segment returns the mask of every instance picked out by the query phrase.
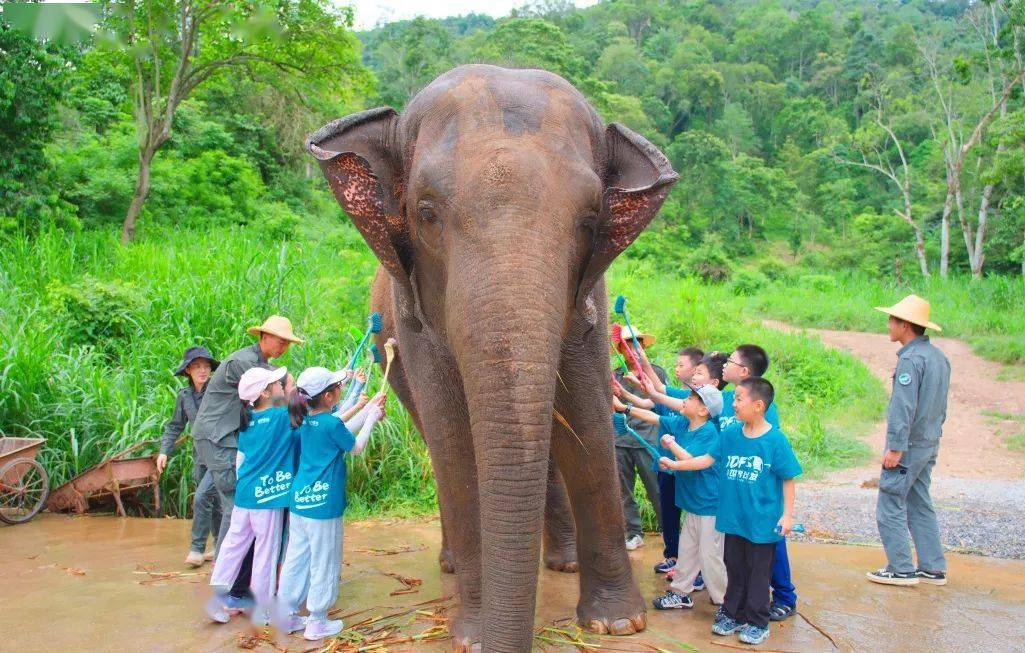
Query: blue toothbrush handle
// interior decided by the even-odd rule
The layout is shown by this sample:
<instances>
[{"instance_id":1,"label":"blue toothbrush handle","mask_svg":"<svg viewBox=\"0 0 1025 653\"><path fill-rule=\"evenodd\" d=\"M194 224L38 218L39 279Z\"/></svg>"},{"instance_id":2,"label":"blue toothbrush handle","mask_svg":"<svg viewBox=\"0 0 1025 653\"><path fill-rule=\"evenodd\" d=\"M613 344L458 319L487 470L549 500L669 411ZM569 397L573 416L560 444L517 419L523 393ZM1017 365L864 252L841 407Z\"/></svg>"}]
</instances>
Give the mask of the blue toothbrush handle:
<instances>
[{"instance_id":1,"label":"blue toothbrush handle","mask_svg":"<svg viewBox=\"0 0 1025 653\"><path fill-rule=\"evenodd\" d=\"M360 341L346 369L353 370L355 367L356 362L359 358L372 332L368 329Z\"/></svg>"},{"instance_id":2,"label":"blue toothbrush handle","mask_svg":"<svg viewBox=\"0 0 1025 653\"><path fill-rule=\"evenodd\" d=\"M623 311L623 315L627 326L630 330L631 334L631 338L634 346L634 349L637 353L639 358L640 354L640 346L637 339L636 332L633 328L630 322L625 306L624 305Z\"/></svg>"},{"instance_id":3,"label":"blue toothbrush handle","mask_svg":"<svg viewBox=\"0 0 1025 653\"><path fill-rule=\"evenodd\" d=\"M805 527L802 523L795 523L792 527L791 532L801 534L807 533ZM778 524L775 529L777 533L782 533L782 527Z\"/></svg>"}]
</instances>

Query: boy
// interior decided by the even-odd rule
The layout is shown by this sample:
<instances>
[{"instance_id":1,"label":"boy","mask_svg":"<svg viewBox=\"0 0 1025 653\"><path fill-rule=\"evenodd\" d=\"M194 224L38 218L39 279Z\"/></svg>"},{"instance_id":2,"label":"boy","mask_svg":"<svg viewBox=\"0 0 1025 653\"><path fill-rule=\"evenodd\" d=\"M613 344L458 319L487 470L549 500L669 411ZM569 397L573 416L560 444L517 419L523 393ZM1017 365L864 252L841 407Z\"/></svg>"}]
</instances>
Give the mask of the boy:
<instances>
[{"instance_id":1,"label":"boy","mask_svg":"<svg viewBox=\"0 0 1025 653\"><path fill-rule=\"evenodd\" d=\"M689 594L697 589L694 583L701 572L712 603L721 605L726 589L726 571L723 561L723 536L715 528L715 518L718 500L719 466L693 471L674 471L673 464L664 464L668 459L663 456L660 460L660 469L675 474L675 505L686 512L678 549L678 559L672 584L665 594L654 599L653 605L658 610L693 608L693 602ZM660 430L667 433L662 439L662 445L679 460L705 454L714 449L719 436L714 421L722 408L722 393L712 385L695 386L684 402L682 415L659 417ZM636 412L650 413L641 409Z\"/></svg>"},{"instance_id":2,"label":"boy","mask_svg":"<svg viewBox=\"0 0 1025 653\"><path fill-rule=\"evenodd\" d=\"M674 451L680 460L660 459L660 465L680 470L703 470L720 461L723 468L720 477L716 529L725 534L724 557L728 581L723 605L716 617L712 633L722 636L738 633L741 642L754 645L763 643L769 636L769 583L777 542L792 531L795 490L794 479L802 470L785 435L765 419L765 413L775 397L771 383L759 377L749 377L739 382L734 395L734 411L743 424L734 424L721 433L717 444L704 455L688 458L685 450Z\"/></svg>"},{"instance_id":3,"label":"boy","mask_svg":"<svg viewBox=\"0 0 1025 653\"><path fill-rule=\"evenodd\" d=\"M770 609L770 618L774 621L782 621L796 614L797 593L792 580L785 537L778 542L774 560L771 580L772 598ZM767 353L762 347L752 344L738 345L729 356L723 370L724 381L735 385L749 377L762 377L768 368L769 360ZM719 420L720 431L740 421L734 413L734 391L723 392L724 408ZM778 411L774 402L769 405L765 415L766 420L778 429L780 425Z\"/></svg>"}]
</instances>

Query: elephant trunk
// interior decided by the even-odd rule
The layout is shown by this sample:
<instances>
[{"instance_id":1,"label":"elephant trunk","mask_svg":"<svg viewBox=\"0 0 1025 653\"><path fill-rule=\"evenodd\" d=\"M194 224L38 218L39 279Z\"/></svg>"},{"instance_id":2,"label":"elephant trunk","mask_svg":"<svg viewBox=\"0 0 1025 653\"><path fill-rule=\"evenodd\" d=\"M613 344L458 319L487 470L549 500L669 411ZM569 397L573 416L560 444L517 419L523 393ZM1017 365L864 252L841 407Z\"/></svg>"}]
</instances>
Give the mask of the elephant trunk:
<instances>
[{"instance_id":1,"label":"elephant trunk","mask_svg":"<svg viewBox=\"0 0 1025 653\"><path fill-rule=\"evenodd\" d=\"M462 334L463 346L455 348L467 399L476 459L481 521L482 609L487 622L482 624L484 651L530 651L546 491L553 409L561 347L568 310L567 271L562 279L558 271L569 267L551 260L550 250L532 244L530 238L518 242L517 251L487 260L488 275L477 275L464 286L473 299L462 306L469 308L454 318L460 324L449 332Z\"/></svg>"}]
</instances>

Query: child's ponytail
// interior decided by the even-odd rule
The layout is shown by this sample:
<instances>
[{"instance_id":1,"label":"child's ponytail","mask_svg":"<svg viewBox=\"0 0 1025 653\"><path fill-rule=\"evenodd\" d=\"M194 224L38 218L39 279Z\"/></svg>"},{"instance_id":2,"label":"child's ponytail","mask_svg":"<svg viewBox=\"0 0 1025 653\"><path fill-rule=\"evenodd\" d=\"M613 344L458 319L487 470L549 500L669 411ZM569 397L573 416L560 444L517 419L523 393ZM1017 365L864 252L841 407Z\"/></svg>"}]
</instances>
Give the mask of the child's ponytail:
<instances>
[{"instance_id":1,"label":"child's ponytail","mask_svg":"<svg viewBox=\"0 0 1025 653\"><path fill-rule=\"evenodd\" d=\"M251 418L251 404L245 401L240 401L240 407L239 432L246 430L250 424Z\"/></svg>"},{"instance_id":2,"label":"child's ponytail","mask_svg":"<svg viewBox=\"0 0 1025 653\"><path fill-rule=\"evenodd\" d=\"M309 411L310 401L309 395L302 388L296 388L288 398L288 411L292 428L298 428L302 423Z\"/></svg>"}]
</instances>

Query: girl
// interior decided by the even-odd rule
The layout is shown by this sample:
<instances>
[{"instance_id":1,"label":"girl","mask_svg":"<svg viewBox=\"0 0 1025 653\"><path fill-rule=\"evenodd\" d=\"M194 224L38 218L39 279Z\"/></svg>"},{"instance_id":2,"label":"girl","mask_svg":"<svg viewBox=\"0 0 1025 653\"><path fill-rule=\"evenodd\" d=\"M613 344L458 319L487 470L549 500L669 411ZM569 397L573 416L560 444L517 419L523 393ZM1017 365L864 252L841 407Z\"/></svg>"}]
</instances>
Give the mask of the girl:
<instances>
[{"instance_id":1,"label":"girl","mask_svg":"<svg viewBox=\"0 0 1025 653\"><path fill-rule=\"evenodd\" d=\"M297 437L292 427L287 409L283 404L284 394L282 382L288 372L284 366L273 371L254 366L240 377L238 393L245 410L238 438L237 480L229 529L222 544L210 581L217 594L207 603L207 613L214 621L226 623L230 617L225 605L225 596L235 580L251 544L255 541L250 588L256 601L254 620L259 626L268 622L268 609L275 595L277 563L280 551L284 513L290 502L292 480L296 472Z\"/></svg>"},{"instance_id":2,"label":"girl","mask_svg":"<svg viewBox=\"0 0 1025 653\"><path fill-rule=\"evenodd\" d=\"M220 364L208 350L201 346L192 346L185 350L182 361L175 372L175 376L185 376L191 382L177 393L173 415L165 425L156 463L158 474L162 474L181 434L195 419L206 390L207 381ZM196 568L213 558L213 552L204 555L208 534L216 541L221 520L220 501L212 477L193 449L193 474L197 484L194 496L190 551L185 560L186 565Z\"/></svg>"},{"instance_id":3,"label":"girl","mask_svg":"<svg viewBox=\"0 0 1025 653\"><path fill-rule=\"evenodd\" d=\"M332 372L322 366L305 369L297 381L297 393L289 400L289 413L298 433L300 450L298 470L293 485L290 513L289 539L281 574L281 586L279 596L279 629L289 633L305 628L304 638L312 641L335 635L343 628L342 620L327 620L327 614L337 597L341 563L343 528L342 516L346 505L346 453L361 454L375 423L383 416L384 395L377 396L346 423L342 413L335 412L342 392L341 383L346 377L346 371ZM309 616L306 620L296 615L305 596Z\"/></svg>"}]
</instances>

